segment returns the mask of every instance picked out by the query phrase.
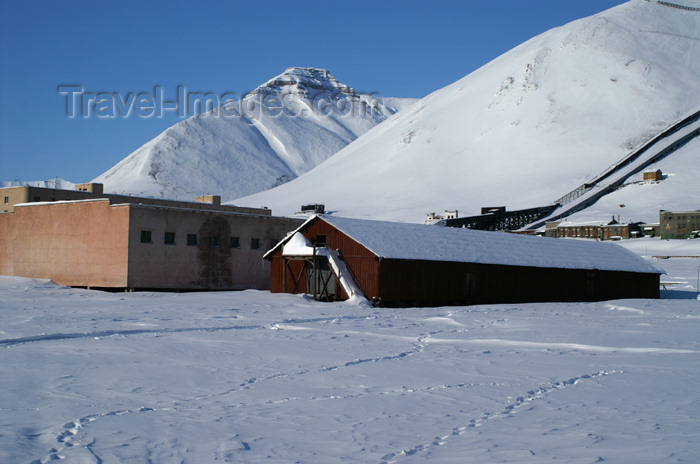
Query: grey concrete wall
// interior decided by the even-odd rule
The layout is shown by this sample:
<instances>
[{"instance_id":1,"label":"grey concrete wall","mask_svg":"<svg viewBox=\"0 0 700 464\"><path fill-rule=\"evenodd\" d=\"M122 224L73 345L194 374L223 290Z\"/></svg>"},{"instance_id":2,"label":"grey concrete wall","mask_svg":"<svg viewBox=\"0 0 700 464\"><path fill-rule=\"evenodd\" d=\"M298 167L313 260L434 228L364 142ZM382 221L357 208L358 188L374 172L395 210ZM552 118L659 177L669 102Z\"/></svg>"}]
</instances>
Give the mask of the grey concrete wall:
<instances>
[{"instance_id":1,"label":"grey concrete wall","mask_svg":"<svg viewBox=\"0 0 700 464\"><path fill-rule=\"evenodd\" d=\"M269 289L270 279L270 263L262 259L264 254L290 231L299 226L302 221L294 219L265 216L152 207L136 205L113 205L112 208L129 208L129 288L156 288L190 290L203 289L216 290ZM151 241L145 243L141 241L143 231L150 233ZM174 234L174 243L165 243L165 233ZM196 245L188 244L188 235L196 235ZM231 237L237 237L238 247L232 246ZM256 249L251 246L255 238L261 246Z\"/></svg>"}]
</instances>

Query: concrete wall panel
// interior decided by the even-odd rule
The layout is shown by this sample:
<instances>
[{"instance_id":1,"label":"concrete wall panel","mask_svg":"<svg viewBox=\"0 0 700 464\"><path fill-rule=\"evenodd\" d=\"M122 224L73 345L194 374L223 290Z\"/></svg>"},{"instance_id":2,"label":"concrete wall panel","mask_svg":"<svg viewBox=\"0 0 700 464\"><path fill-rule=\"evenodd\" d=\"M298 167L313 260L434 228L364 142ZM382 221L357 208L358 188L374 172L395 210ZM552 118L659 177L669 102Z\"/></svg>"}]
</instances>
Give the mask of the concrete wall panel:
<instances>
[{"instance_id":1,"label":"concrete wall panel","mask_svg":"<svg viewBox=\"0 0 700 464\"><path fill-rule=\"evenodd\" d=\"M36 205L15 208L15 213L7 214L3 222L10 223L8 237L2 246L4 250L11 249L11 275L51 279L60 284L75 286L98 287L126 287L128 224L128 215L124 212L110 210L108 199L75 203L59 203ZM10 266L3 257L3 271L9 271Z\"/></svg>"},{"instance_id":2,"label":"concrete wall panel","mask_svg":"<svg viewBox=\"0 0 700 464\"><path fill-rule=\"evenodd\" d=\"M172 208L156 208L140 205L120 206L115 204L114 208L130 208L129 255L129 288L158 288L188 290L208 289L215 290L270 289L270 263L262 259L264 253L285 236L287 232L299 226L301 221L292 219L266 216L187 210ZM165 233L174 234L174 243L166 244ZM151 241L142 242L142 232L151 235ZM188 241L188 235L196 237L196 244Z\"/></svg>"}]
</instances>

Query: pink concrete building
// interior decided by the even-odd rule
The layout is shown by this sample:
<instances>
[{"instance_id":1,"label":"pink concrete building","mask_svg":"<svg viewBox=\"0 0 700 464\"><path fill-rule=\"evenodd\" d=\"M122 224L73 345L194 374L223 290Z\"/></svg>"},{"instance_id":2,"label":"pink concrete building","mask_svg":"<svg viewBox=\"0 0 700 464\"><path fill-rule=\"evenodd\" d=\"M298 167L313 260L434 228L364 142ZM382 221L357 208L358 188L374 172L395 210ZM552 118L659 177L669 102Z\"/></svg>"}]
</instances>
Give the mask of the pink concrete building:
<instances>
[{"instance_id":1,"label":"pink concrete building","mask_svg":"<svg viewBox=\"0 0 700 464\"><path fill-rule=\"evenodd\" d=\"M240 209L210 204L153 200L153 204L143 204L138 198L131 202L117 202L121 199L101 198L98 193L91 198L77 200L13 204L13 212L0 213L0 274L51 279L60 284L80 287L114 289L215 290L269 289L270 263L262 259L265 252L273 247L288 231L297 228L301 220L271 216L269 210Z\"/></svg>"}]
</instances>

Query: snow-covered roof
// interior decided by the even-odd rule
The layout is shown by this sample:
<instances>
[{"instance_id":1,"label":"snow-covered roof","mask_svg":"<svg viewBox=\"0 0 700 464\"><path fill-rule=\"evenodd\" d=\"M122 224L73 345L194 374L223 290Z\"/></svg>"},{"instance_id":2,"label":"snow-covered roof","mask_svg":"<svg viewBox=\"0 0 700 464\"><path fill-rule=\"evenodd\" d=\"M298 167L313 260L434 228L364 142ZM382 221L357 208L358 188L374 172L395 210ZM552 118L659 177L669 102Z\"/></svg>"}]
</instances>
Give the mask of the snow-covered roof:
<instances>
[{"instance_id":1,"label":"snow-covered roof","mask_svg":"<svg viewBox=\"0 0 700 464\"><path fill-rule=\"evenodd\" d=\"M607 222L599 221L565 221L559 222L556 227L558 228L565 227L599 227L618 226L622 226L629 225L616 221L618 220L613 219L612 221L608 220Z\"/></svg>"},{"instance_id":2,"label":"snow-covered roof","mask_svg":"<svg viewBox=\"0 0 700 464\"><path fill-rule=\"evenodd\" d=\"M380 258L478 263L517 266L576 269L592 269L662 274L664 271L631 252L615 244L581 240L526 236L507 233L493 232L425 225L354 219L325 215L312 218L296 230L300 230L316 218L326 222L364 246ZM276 247L267 254L275 253Z\"/></svg>"},{"instance_id":3,"label":"snow-covered roof","mask_svg":"<svg viewBox=\"0 0 700 464\"><path fill-rule=\"evenodd\" d=\"M283 256L308 256L314 254L314 248L308 239L300 232L295 232L290 239L284 241L283 250Z\"/></svg>"},{"instance_id":4,"label":"snow-covered roof","mask_svg":"<svg viewBox=\"0 0 700 464\"><path fill-rule=\"evenodd\" d=\"M25 207L37 206L56 205L67 204L82 203L104 201L110 201L108 198L100 197L98 198L93 198L73 200L46 201L19 203L14 205L14 208Z\"/></svg>"}]
</instances>

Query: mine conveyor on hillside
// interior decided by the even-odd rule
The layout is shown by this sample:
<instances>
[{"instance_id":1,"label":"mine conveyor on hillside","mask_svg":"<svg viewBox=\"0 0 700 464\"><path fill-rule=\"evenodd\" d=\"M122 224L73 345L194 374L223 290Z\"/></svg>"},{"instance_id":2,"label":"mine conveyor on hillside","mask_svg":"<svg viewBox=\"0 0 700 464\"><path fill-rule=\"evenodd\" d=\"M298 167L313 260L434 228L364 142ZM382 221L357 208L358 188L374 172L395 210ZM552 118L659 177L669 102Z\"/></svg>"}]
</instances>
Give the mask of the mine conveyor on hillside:
<instances>
[{"instance_id":1,"label":"mine conveyor on hillside","mask_svg":"<svg viewBox=\"0 0 700 464\"><path fill-rule=\"evenodd\" d=\"M651 165L667 157L700 135L700 111L697 111L673 124L663 131L591 180L574 189L554 202L556 206L548 216L542 217L527 225L523 228L531 230L541 227L548 221L553 221L565 217L589 207L602 197L614 191L624 183L629 177L642 171Z\"/></svg>"}]
</instances>

